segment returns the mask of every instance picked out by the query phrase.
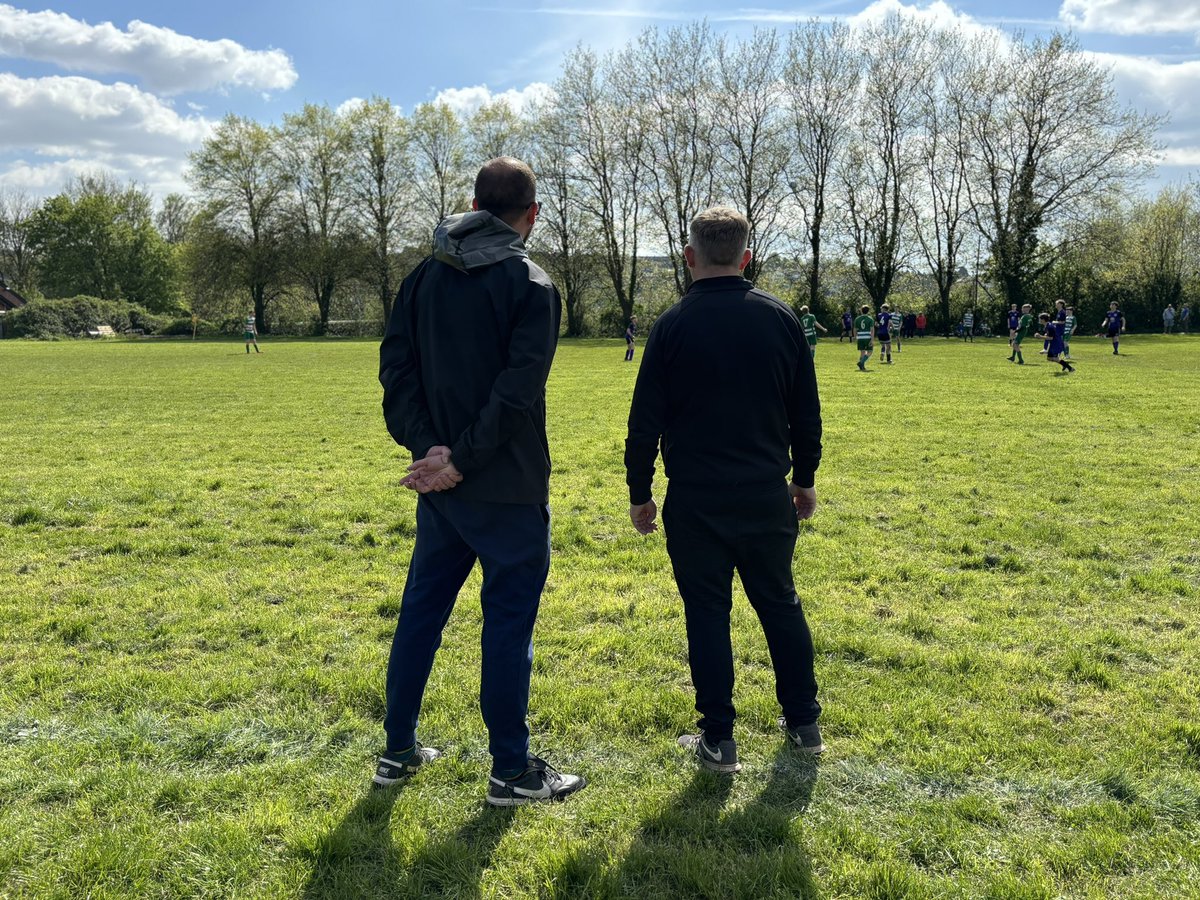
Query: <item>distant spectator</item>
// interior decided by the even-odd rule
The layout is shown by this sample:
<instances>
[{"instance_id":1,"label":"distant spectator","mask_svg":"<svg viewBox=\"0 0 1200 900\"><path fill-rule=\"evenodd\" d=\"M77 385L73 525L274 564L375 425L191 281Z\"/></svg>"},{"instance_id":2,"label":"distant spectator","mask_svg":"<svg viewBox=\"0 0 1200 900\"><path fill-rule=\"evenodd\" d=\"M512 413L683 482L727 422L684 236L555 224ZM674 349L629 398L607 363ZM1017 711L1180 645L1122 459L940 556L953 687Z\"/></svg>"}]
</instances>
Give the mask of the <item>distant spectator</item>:
<instances>
[{"instance_id":1,"label":"distant spectator","mask_svg":"<svg viewBox=\"0 0 1200 900\"><path fill-rule=\"evenodd\" d=\"M926 315L922 312L916 316L915 323L918 336L923 338L925 335L927 320Z\"/></svg>"},{"instance_id":2,"label":"distant spectator","mask_svg":"<svg viewBox=\"0 0 1200 900\"><path fill-rule=\"evenodd\" d=\"M967 309L963 316L962 325L962 333L964 340L969 340L973 343L974 327L974 315L972 309Z\"/></svg>"},{"instance_id":3,"label":"distant spectator","mask_svg":"<svg viewBox=\"0 0 1200 900\"><path fill-rule=\"evenodd\" d=\"M854 336L853 325L853 315L851 310L848 309L843 312L841 319L842 327L842 331L839 337L839 344L844 338L852 340Z\"/></svg>"},{"instance_id":4,"label":"distant spectator","mask_svg":"<svg viewBox=\"0 0 1200 900\"><path fill-rule=\"evenodd\" d=\"M1173 333L1174 329L1176 314L1173 304L1169 304L1163 311L1162 315L1164 326L1164 334L1169 334Z\"/></svg>"},{"instance_id":5,"label":"distant spectator","mask_svg":"<svg viewBox=\"0 0 1200 900\"><path fill-rule=\"evenodd\" d=\"M1189 304L1184 303L1180 309L1178 319L1181 333L1185 334L1189 334L1190 310Z\"/></svg>"}]
</instances>

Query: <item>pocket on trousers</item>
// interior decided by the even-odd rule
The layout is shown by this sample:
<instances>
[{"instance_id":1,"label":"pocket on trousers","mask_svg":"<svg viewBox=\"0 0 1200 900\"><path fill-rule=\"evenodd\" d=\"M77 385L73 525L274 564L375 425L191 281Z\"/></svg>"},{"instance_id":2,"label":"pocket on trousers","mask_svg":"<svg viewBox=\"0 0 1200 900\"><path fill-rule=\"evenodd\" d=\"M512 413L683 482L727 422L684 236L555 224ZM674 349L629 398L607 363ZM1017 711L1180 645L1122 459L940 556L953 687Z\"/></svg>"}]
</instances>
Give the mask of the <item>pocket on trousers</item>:
<instances>
[{"instance_id":1,"label":"pocket on trousers","mask_svg":"<svg viewBox=\"0 0 1200 900\"><path fill-rule=\"evenodd\" d=\"M539 504L539 509L543 522L546 526L550 525L551 518L550 509L548 504Z\"/></svg>"}]
</instances>

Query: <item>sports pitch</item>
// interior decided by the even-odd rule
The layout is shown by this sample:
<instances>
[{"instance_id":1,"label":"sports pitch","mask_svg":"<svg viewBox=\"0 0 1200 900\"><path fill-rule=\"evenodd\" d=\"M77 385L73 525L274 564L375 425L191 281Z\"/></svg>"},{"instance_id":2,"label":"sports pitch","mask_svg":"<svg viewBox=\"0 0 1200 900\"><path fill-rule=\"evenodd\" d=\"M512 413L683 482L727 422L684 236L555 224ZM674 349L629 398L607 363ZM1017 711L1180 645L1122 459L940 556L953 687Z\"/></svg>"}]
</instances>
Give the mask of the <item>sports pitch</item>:
<instances>
[{"instance_id":1,"label":"sports pitch","mask_svg":"<svg viewBox=\"0 0 1200 900\"><path fill-rule=\"evenodd\" d=\"M384 669L414 532L414 496L397 487L407 460L383 429L375 342L270 342L254 357L236 343L0 343L6 386L0 397L0 897L1162 897L1197 896L1200 874L1200 337L1127 336L1119 358L1102 339L1075 340L1076 374L1062 376L1032 348L1022 369L1007 362L1004 340L905 342L893 365L858 373L852 347L823 339L816 354L826 428L817 517L802 526L794 570L815 638L827 752L817 763L791 752L781 739L766 643L744 598L735 604L737 736L746 771L731 779L700 772L674 741L694 724L682 615L660 534L641 539L629 525L622 462L624 428L635 372L620 341L562 342L549 385L554 562L537 629L531 720L535 748L591 785L567 804L507 811L485 808L486 738L478 711L478 572L469 581L447 631L426 699L420 737L448 754L401 789L367 790L381 739Z\"/></svg>"}]
</instances>

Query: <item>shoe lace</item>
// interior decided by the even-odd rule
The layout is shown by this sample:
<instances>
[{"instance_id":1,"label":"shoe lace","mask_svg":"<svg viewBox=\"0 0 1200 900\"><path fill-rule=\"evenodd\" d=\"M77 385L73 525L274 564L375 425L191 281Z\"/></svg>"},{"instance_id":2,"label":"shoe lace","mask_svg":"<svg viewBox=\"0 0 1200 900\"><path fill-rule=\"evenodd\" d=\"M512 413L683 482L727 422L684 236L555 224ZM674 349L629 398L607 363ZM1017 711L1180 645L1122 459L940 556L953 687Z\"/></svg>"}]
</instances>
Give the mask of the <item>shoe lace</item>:
<instances>
[{"instance_id":1,"label":"shoe lace","mask_svg":"<svg viewBox=\"0 0 1200 900\"><path fill-rule=\"evenodd\" d=\"M541 772L546 781L556 781L560 779L561 775L558 769L549 762L547 757L551 755L555 752L552 748L538 753L530 753L528 759L530 764L529 769L535 770Z\"/></svg>"}]
</instances>

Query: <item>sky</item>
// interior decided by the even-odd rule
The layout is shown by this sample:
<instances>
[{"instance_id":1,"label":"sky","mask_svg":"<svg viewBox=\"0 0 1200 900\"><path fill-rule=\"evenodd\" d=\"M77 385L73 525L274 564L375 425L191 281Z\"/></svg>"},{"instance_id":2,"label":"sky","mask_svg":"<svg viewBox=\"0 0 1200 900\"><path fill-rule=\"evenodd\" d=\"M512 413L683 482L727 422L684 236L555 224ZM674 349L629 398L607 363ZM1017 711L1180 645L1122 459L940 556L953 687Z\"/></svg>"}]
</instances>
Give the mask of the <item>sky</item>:
<instances>
[{"instance_id":1,"label":"sky","mask_svg":"<svg viewBox=\"0 0 1200 900\"><path fill-rule=\"evenodd\" d=\"M748 34L756 27L786 28L810 17L863 23L895 11L949 27L1019 29L1031 36L1069 28L1084 49L1112 68L1118 97L1138 109L1171 116L1161 132L1162 158L1150 187L1200 176L1200 0L813 0L809 3L761 0L746 8L703 0L584 0L482 0L464 3L381 0L207 0L202 4L151 0L55 0L49 4L0 1L0 189L20 189L38 197L55 194L72 176L101 169L138 182L159 196L185 188L186 159L227 112L275 123L307 102L339 106L356 98L384 95L408 113L420 102L442 100L465 113L500 95L516 106L549 90L566 52L581 42L601 52L618 47L649 26L667 27L704 18L721 33Z\"/></svg>"}]
</instances>

